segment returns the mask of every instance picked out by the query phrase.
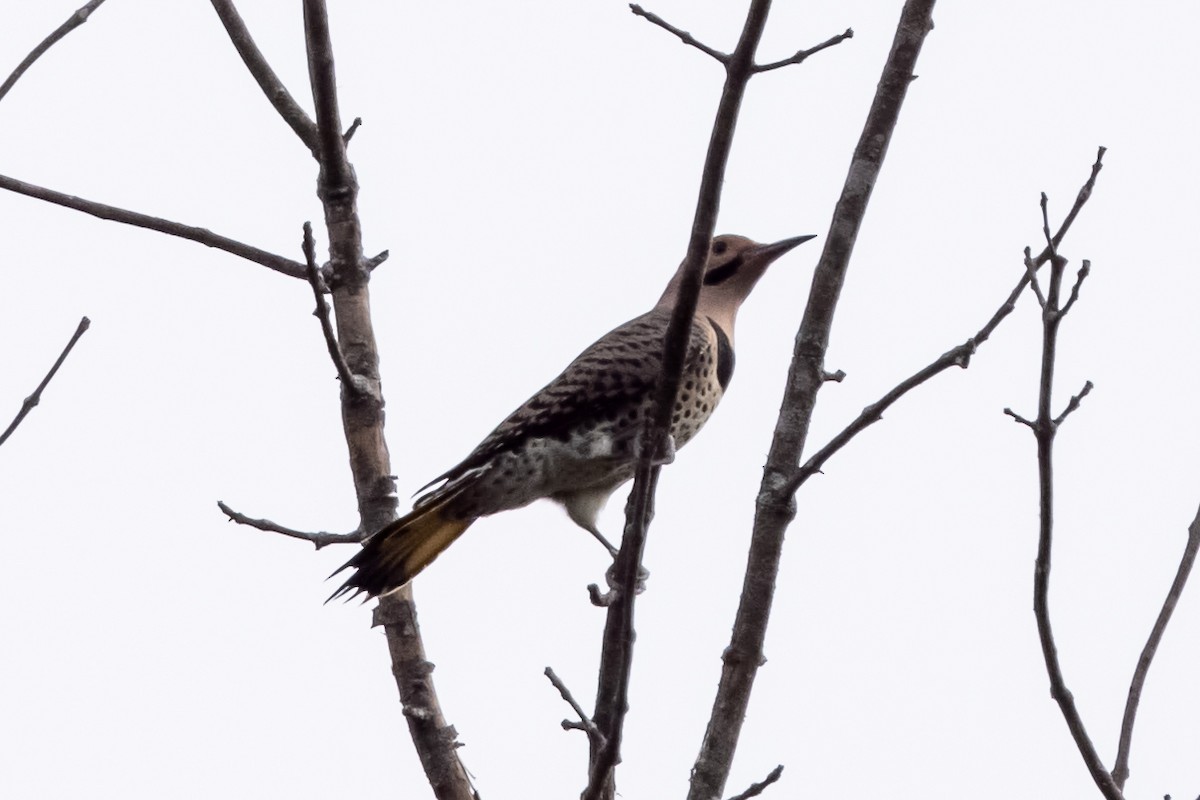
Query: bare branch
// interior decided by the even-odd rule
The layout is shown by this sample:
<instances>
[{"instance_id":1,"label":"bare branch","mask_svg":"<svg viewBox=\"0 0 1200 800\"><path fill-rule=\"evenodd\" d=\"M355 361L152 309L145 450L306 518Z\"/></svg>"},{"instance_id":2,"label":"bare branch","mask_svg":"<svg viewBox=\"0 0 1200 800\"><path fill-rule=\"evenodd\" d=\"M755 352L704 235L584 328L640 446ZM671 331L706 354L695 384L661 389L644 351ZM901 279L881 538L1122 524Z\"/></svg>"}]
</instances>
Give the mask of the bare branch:
<instances>
[{"instance_id":1,"label":"bare branch","mask_svg":"<svg viewBox=\"0 0 1200 800\"><path fill-rule=\"evenodd\" d=\"M343 386L352 391L361 391L365 388L357 385L338 343L330 317L329 307L324 298L326 289L316 262L314 242L311 223L306 221L303 226L304 235L303 248L307 264L307 277L314 294L316 307L313 313L319 320L329 353Z\"/></svg>"},{"instance_id":2,"label":"bare branch","mask_svg":"<svg viewBox=\"0 0 1200 800\"><path fill-rule=\"evenodd\" d=\"M61 25L33 49L12 72L0 87L0 100L2 100L33 63L70 32L87 21L90 16L105 0L92 0L78 9Z\"/></svg>"},{"instance_id":3,"label":"bare branch","mask_svg":"<svg viewBox=\"0 0 1200 800\"><path fill-rule=\"evenodd\" d=\"M723 793L758 669L764 658L763 648L780 562L785 531L795 515L794 497L786 488L802 453L818 391L825 381L824 359L837 302L847 272L850 256L912 77L919 52L931 26L933 0L908 0L903 7L892 46L846 178L814 277L805 314L798 333L784 397L756 505L753 531L743 587L730 644L724 652L720 681L705 736L692 773L688 800L709 800Z\"/></svg>"},{"instance_id":4,"label":"bare branch","mask_svg":"<svg viewBox=\"0 0 1200 800\"><path fill-rule=\"evenodd\" d=\"M1076 280L1072 288L1068 301L1062 308L1060 313L1064 315L1071 309L1078 299L1083 281L1087 278L1090 273L1091 265L1090 260L1084 259L1078 272Z\"/></svg>"},{"instance_id":5,"label":"bare branch","mask_svg":"<svg viewBox=\"0 0 1200 800\"><path fill-rule=\"evenodd\" d=\"M761 794L770 785L776 782L780 779L784 768L783 765L778 765L771 771L763 781L754 783L743 792L728 799L731 800L748 800Z\"/></svg>"},{"instance_id":6,"label":"bare branch","mask_svg":"<svg viewBox=\"0 0 1200 800\"><path fill-rule=\"evenodd\" d=\"M1017 413L1011 407L1004 407L1003 413L1013 418L1017 422L1026 425L1032 429L1035 428L1035 423Z\"/></svg>"},{"instance_id":7,"label":"bare branch","mask_svg":"<svg viewBox=\"0 0 1200 800\"><path fill-rule=\"evenodd\" d=\"M551 667L547 666L544 671L545 675L559 692L564 701L569 704L578 717L578 722L564 720L563 725L564 730L577 729L584 731L590 739L594 739L597 745L603 747L604 737L595 724L576 700L565 684L557 675Z\"/></svg>"},{"instance_id":8,"label":"bare branch","mask_svg":"<svg viewBox=\"0 0 1200 800\"><path fill-rule=\"evenodd\" d=\"M207 229L191 226L88 200L24 182L4 175L0 175L0 188L86 213L98 218L156 231L192 241L227 252L291 277L304 279L306 267L298 262L214 233Z\"/></svg>"},{"instance_id":9,"label":"bare branch","mask_svg":"<svg viewBox=\"0 0 1200 800\"><path fill-rule=\"evenodd\" d=\"M710 137L687 251L681 271L679 294L665 333L661 377L655 389L654 412L643 434L632 487L626 507L626 521L621 546L613 570L613 590L604 628L594 721L606 738L602 746L589 748L589 778L582 800L610 799L615 794L614 767L619 762L624 720L628 709L628 689L632 664L634 606L640 577L645 573L641 565L660 467L652 463L654 453L665 452L674 401L678 392L691 329L701 287L703 270L714 231L724 176L742 99L753 72L754 57L765 26L771 0L752 0L737 46L729 56L720 56L727 73ZM659 25L666 25L634 5L630 8ZM715 51L700 47L716 58ZM667 27L678 36L683 32Z\"/></svg>"},{"instance_id":10,"label":"bare branch","mask_svg":"<svg viewBox=\"0 0 1200 800\"><path fill-rule=\"evenodd\" d=\"M832 382L841 383L846 377L846 373L840 369L832 373L822 370L822 380L826 382Z\"/></svg>"},{"instance_id":11,"label":"bare branch","mask_svg":"<svg viewBox=\"0 0 1200 800\"><path fill-rule=\"evenodd\" d=\"M348 128L343 135L343 142L348 145L355 133L361 126L363 122L362 117L356 117L349 128Z\"/></svg>"},{"instance_id":12,"label":"bare branch","mask_svg":"<svg viewBox=\"0 0 1200 800\"><path fill-rule=\"evenodd\" d=\"M362 531L377 531L396 518L397 501L384 429L384 409L380 383L378 346L370 310L369 275L362 249L362 230L357 208L358 186L347 157L338 111L334 62L327 10L323 0L303 0L304 27L310 80L318 129L316 153L320 167L316 190L322 203L329 244L331 286L337 331L350 372L370 388L368 392L341 391L342 416ZM470 800L478 797L459 755L456 730L444 718L432 678L432 664L428 661L417 619L412 583L381 597L373 619L385 632L394 676L408 729L426 776L437 800Z\"/></svg>"},{"instance_id":13,"label":"bare branch","mask_svg":"<svg viewBox=\"0 0 1200 800\"><path fill-rule=\"evenodd\" d=\"M1123 716L1117 758L1112 772L1113 780L1122 791L1129 774L1129 760L1134 725L1142 691L1151 664L1174 610L1185 587L1200 550L1200 510L1189 527L1187 542L1175 578L1154 624L1149 637L1139 657L1130 686Z\"/></svg>"},{"instance_id":14,"label":"bare branch","mask_svg":"<svg viewBox=\"0 0 1200 800\"><path fill-rule=\"evenodd\" d=\"M41 396L48 384L53 378L77 342L90 326L90 319L85 316L80 321L75 331L62 351L33 393L26 397L17 415L0 436L0 445L3 445L24 419L40 402Z\"/></svg>"},{"instance_id":15,"label":"bare branch","mask_svg":"<svg viewBox=\"0 0 1200 800\"><path fill-rule=\"evenodd\" d=\"M1026 268L1026 274L1027 280L1041 307L1046 309L1046 298L1037 279L1037 270L1040 265L1041 261L1035 261L1032 256L1031 248L1027 246L1024 250L1024 264ZM1049 253L1049 249L1045 252Z\"/></svg>"},{"instance_id":16,"label":"bare branch","mask_svg":"<svg viewBox=\"0 0 1200 800\"><path fill-rule=\"evenodd\" d=\"M249 517L234 510L222 501L218 501L218 508L233 522L255 528L262 531L276 533L313 543L317 550L332 544L355 543L360 543L366 538L366 534L360 530L356 530L346 533L336 533L320 531L301 531L285 527L267 519L257 519Z\"/></svg>"},{"instance_id":17,"label":"bare branch","mask_svg":"<svg viewBox=\"0 0 1200 800\"><path fill-rule=\"evenodd\" d=\"M1057 251L1062 238L1049 235L1047 200L1043 193L1041 203L1047 256L1051 267L1049 286L1043 298L1041 358L1037 419L1032 423L1022 420L1031 428L1037 443L1040 521L1034 580L1034 611L1039 639L1050 684L1050 694L1057 703L1078 750L1096 785L1108 800L1122 800L1122 791L1104 766L1089 735L1064 677L1052 627L1048 601L1052 556L1053 527L1053 446L1058 426L1066 416L1078 407L1080 401L1091 389L1090 381L1069 403L1066 410L1057 417L1052 417L1052 394L1059 328L1063 319L1061 300L1062 284L1066 261ZM1085 201L1099 168L1099 156L1090 180L1079 196ZM1031 269L1027 277L1033 278ZM1020 418L1006 409L1015 418Z\"/></svg>"},{"instance_id":18,"label":"bare branch","mask_svg":"<svg viewBox=\"0 0 1200 800\"><path fill-rule=\"evenodd\" d=\"M845 32L834 36L819 44L806 50L797 51L794 55L786 59L755 66L754 73L762 73L795 64L800 64L809 57L821 51L837 45L848 39L853 38L854 34L852 28L847 28Z\"/></svg>"},{"instance_id":19,"label":"bare branch","mask_svg":"<svg viewBox=\"0 0 1200 800\"><path fill-rule=\"evenodd\" d=\"M680 38L683 43L696 48L723 64L727 66L732 56L708 46L698 40L689 33L673 26L657 15L644 10L639 4L630 4L630 9L634 14L643 18Z\"/></svg>"},{"instance_id":20,"label":"bare branch","mask_svg":"<svg viewBox=\"0 0 1200 800\"><path fill-rule=\"evenodd\" d=\"M305 110L301 108L275 73L256 44L231 0L211 0L213 6L241 58L269 101L283 119L293 130L307 148L316 156L317 140L316 125Z\"/></svg>"},{"instance_id":21,"label":"bare branch","mask_svg":"<svg viewBox=\"0 0 1200 800\"><path fill-rule=\"evenodd\" d=\"M981 329L963 343L947 351L928 365L898 384L877 401L867 406L854 421L840 432L796 470L788 485L788 491L794 493L813 474L819 473L828 459L845 446L858 434L882 418L883 412L907 393L954 365L965 369L980 345L987 341L1000 323L1012 313L1025 284L1024 277L1010 293L1004 302ZM1032 424L1017 415L1009 409L1005 412L1027 424Z\"/></svg>"},{"instance_id":22,"label":"bare branch","mask_svg":"<svg viewBox=\"0 0 1200 800\"><path fill-rule=\"evenodd\" d=\"M1088 379L1079 393L1071 397L1065 410L1052 421L1055 428L1059 427L1068 415L1072 413L1079 408L1082 399L1088 395L1094 387L1092 382Z\"/></svg>"}]
</instances>

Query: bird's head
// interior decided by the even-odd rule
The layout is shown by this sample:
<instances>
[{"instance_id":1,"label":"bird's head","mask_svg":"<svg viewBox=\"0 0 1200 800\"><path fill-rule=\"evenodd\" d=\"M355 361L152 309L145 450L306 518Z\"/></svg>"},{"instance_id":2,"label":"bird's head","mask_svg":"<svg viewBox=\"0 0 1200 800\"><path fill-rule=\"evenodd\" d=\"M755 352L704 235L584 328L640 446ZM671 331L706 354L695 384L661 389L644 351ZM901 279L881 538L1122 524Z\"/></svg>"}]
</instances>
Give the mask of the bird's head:
<instances>
[{"instance_id":1,"label":"bird's head","mask_svg":"<svg viewBox=\"0 0 1200 800\"><path fill-rule=\"evenodd\" d=\"M761 244L740 235L722 234L712 240L705 268L697 312L697 316L705 315L712 318L731 335L737 310L769 266L780 257L798 245L815 237L811 235L799 236L768 244ZM675 303L682 278L682 263L680 269L672 279L659 302L660 306Z\"/></svg>"}]
</instances>

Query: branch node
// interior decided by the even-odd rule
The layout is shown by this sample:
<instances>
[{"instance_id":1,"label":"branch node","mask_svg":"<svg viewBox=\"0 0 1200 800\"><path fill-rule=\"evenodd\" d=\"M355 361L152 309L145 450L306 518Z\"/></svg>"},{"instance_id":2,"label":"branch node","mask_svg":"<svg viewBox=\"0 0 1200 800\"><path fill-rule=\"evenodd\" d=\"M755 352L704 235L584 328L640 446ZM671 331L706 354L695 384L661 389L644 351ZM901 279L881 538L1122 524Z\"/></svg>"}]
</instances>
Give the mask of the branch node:
<instances>
[{"instance_id":1,"label":"branch node","mask_svg":"<svg viewBox=\"0 0 1200 800\"><path fill-rule=\"evenodd\" d=\"M606 740L594 722L587 714L563 682L551 667L547 666L543 672L557 690L562 698L572 709L578 717L578 722L570 720L563 720L561 724L564 730L570 730L575 729L585 731L593 747L598 749L604 747Z\"/></svg>"},{"instance_id":2,"label":"branch node","mask_svg":"<svg viewBox=\"0 0 1200 800\"><path fill-rule=\"evenodd\" d=\"M388 259L390 254L388 250L384 250L364 262L362 268L365 273L371 273L374 269L382 264Z\"/></svg>"},{"instance_id":3,"label":"branch node","mask_svg":"<svg viewBox=\"0 0 1200 800\"><path fill-rule=\"evenodd\" d=\"M42 393L53 378L72 350L77 342L90 327L90 319L84 315L79 322L75 331L62 351L40 383L32 393L24 399L22 406L11 423L0 435L0 446L6 441L29 413L40 403Z\"/></svg>"},{"instance_id":4,"label":"branch node","mask_svg":"<svg viewBox=\"0 0 1200 800\"><path fill-rule=\"evenodd\" d=\"M833 382L840 383L845 379L846 373L840 369L832 373L822 370L821 376L823 382Z\"/></svg>"}]
</instances>

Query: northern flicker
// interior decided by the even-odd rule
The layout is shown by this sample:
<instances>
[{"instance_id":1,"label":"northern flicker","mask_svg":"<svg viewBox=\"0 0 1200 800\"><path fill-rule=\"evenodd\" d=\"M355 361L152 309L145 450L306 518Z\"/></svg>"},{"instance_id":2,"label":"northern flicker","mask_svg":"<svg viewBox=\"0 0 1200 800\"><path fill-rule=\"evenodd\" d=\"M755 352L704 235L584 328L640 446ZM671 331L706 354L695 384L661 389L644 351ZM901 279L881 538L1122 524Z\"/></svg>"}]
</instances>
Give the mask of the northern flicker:
<instances>
[{"instance_id":1,"label":"northern flicker","mask_svg":"<svg viewBox=\"0 0 1200 800\"><path fill-rule=\"evenodd\" d=\"M662 361L664 336L682 280L682 264L653 309L609 332L582 352L562 373L516 409L462 461L425 486L441 485L418 498L412 511L371 536L360 551L337 571L356 570L331 598L362 593L373 597L404 585L429 564L479 518L549 498L562 504L571 519L615 552L596 527L597 516L614 490L633 477L639 433L651 412ZM712 240L669 432L675 450L688 443L708 419L728 387L734 367L734 325L737 311L769 265L785 253L814 236L801 236L761 245L742 236L721 235Z\"/></svg>"}]
</instances>

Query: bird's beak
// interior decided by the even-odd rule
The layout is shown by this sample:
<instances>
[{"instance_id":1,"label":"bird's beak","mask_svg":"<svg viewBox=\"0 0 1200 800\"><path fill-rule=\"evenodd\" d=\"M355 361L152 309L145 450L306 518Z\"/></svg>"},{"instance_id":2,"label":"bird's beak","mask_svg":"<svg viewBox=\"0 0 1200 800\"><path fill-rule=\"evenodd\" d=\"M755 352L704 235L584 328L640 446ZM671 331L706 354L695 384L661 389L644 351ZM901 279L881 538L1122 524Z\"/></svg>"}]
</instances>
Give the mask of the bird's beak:
<instances>
[{"instance_id":1,"label":"bird's beak","mask_svg":"<svg viewBox=\"0 0 1200 800\"><path fill-rule=\"evenodd\" d=\"M754 257L770 263L797 246L816 237L816 235L803 235L786 239L770 244L761 245L754 251Z\"/></svg>"}]
</instances>

